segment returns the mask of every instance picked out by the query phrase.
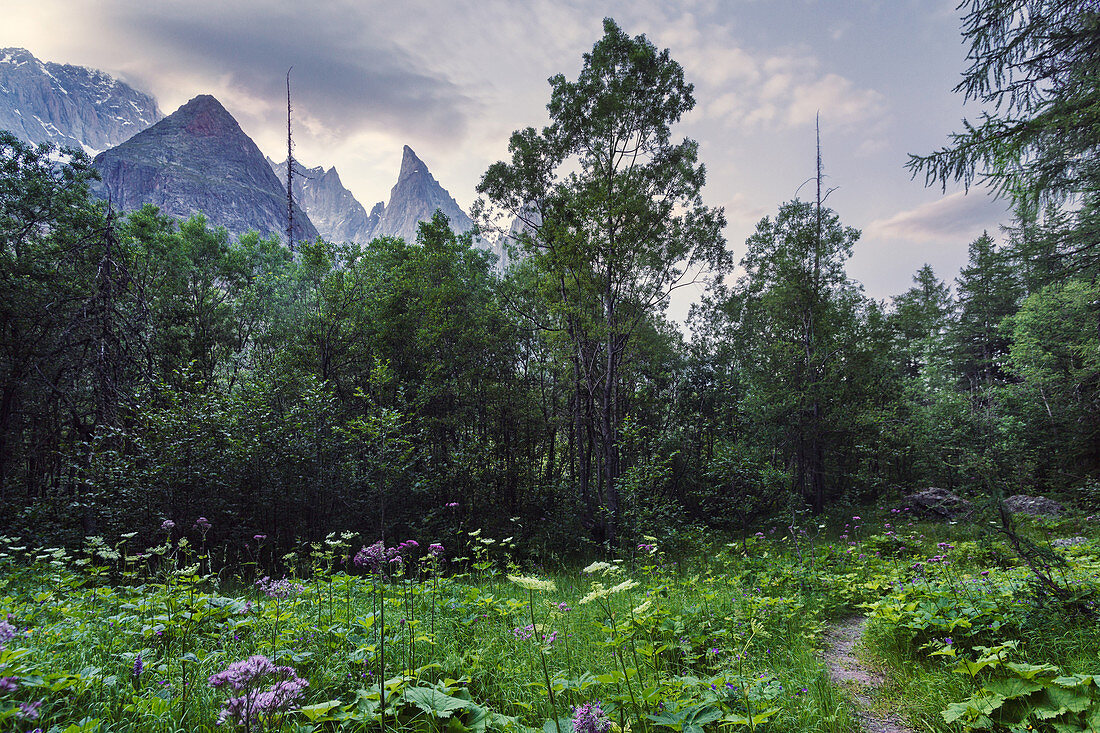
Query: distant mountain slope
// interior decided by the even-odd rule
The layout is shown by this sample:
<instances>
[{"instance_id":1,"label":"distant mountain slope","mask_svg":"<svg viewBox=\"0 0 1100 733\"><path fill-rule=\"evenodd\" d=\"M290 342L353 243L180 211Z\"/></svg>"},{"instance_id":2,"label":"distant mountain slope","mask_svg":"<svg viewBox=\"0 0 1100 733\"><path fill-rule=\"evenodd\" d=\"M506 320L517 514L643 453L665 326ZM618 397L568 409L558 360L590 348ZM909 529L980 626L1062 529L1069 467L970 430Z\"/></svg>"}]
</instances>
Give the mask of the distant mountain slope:
<instances>
[{"instance_id":1,"label":"distant mountain slope","mask_svg":"<svg viewBox=\"0 0 1100 733\"><path fill-rule=\"evenodd\" d=\"M132 210L148 203L156 206L166 214L184 219L202 211L212 224L225 227L232 235L239 235L254 229L266 236L272 234L285 236L286 206L285 189L254 142L243 132L237 122L213 96L199 95L150 128L137 134L122 144L96 156L94 163L104 181L96 188L99 195L110 198L122 210ZM318 233L306 214L298 209L295 215L295 240L314 239Z\"/></svg>"},{"instance_id":2,"label":"distant mountain slope","mask_svg":"<svg viewBox=\"0 0 1100 733\"><path fill-rule=\"evenodd\" d=\"M397 182L392 188L389 201L382 210L378 225L373 235L401 237L410 242L415 242L419 223L431 219L437 209L447 216L454 231L462 233L473 229L473 222L450 195L436 180L408 145L403 147L403 158Z\"/></svg>"},{"instance_id":3,"label":"distant mountain slope","mask_svg":"<svg viewBox=\"0 0 1100 733\"><path fill-rule=\"evenodd\" d=\"M293 181L296 202L305 210L325 239L336 242L352 241L364 244L379 236L401 237L410 242L416 242L419 222L429 221L437 209L447 215L454 230L461 233L473 229L473 222L446 190L438 182L409 146L404 146L402 162L397 181L392 188L388 203L378 202L368 212L343 185L335 168L330 167L327 171L322 167L297 169ZM286 162L275 163L269 159L269 164L285 188ZM479 241L480 246L489 246Z\"/></svg>"},{"instance_id":4,"label":"distant mountain slope","mask_svg":"<svg viewBox=\"0 0 1100 733\"><path fill-rule=\"evenodd\" d=\"M329 242L354 242L365 244L370 241L379 221L378 213L368 214L364 207L343 185L334 166L326 170L322 167L303 169L296 165L293 181L295 200L305 211L322 237ZM277 163L267 160L285 190L286 174L286 162Z\"/></svg>"},{"instance_id":5,"label":"distant mountain slope","mask_svg":"<svg viewBox=\"0 0 1100 733\"><path fill-rule=\"evenodd\" d=\"M60 145L81 148L92 154L117 145L163 118L154 99L101 71L78 66L42 62L23 48L0 48L0 129L7 129L24 141L32 143L52 142Z\"/></svg>"}]
</instances>

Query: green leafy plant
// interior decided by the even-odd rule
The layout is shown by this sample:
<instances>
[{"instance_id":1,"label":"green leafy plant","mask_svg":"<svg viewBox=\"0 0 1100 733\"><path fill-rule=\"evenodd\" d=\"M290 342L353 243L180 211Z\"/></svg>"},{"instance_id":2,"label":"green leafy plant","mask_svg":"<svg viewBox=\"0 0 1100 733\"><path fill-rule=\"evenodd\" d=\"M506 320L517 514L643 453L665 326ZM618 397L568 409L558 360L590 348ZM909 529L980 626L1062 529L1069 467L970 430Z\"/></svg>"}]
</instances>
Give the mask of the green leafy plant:
<instances>
[{"instance_id":1,"label":"green leafy plant","mask_svg":"<svg viewBox=\"0 0 1100 733\"><path fill-rule=\"evenodd\" d=\"M1030 664L1007 661L1010 654L1017 649L1018 643L1011 642L992 647L979 646L974 649L981 655L975 660L963 659L955 672L982 680L980 690L966 700L949 705L943 712L945 722L961 724L967 731L1041 731L1045 733L1068 733L1072 731L1094 731L1100 729L1100 686L1095 675L1063 674L1056 665L1048 664Z\"/></svg>"}]
</instances>

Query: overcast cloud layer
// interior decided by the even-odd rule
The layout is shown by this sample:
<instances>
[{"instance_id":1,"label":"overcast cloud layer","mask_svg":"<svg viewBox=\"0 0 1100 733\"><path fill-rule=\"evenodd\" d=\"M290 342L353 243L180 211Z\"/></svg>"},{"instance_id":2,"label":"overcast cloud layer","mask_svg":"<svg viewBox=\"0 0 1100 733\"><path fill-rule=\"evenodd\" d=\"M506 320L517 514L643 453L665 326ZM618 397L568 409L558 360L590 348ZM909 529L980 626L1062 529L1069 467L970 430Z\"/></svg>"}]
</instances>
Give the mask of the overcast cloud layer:
<instances>
[{"instance_id":1,"label":"overcast cloud layer","mask_svg":"<svg viewBox=\"0 0 1100 733\"><path fill-rule=\"evenodd\" d=\"M828 201L846 223L865 231L849 269L876 299L906 290L913 273L927 260L945 280L955 276L972 238L1004 220L1004 206L981 194L926 189L903 169L907 153L934 149L969 111L951 91L966 63L953 0L853 0L843 3L808 0L621 0L616 2L465 0L403 2L188 2L8 0L0 46L23 46L42 59L102 68L155 95L166 114L201 92L216 95L270 157L285 157L285 73L293 65L296 156L307 165L337 166L345 183L367 207L386 198L396 176L403 144L410 144L464 208L472 205L476 183L489 164L506 156L510 131L546 122L547 78L558 72L575 77L583 55L600 36L602 17L612 16L631 34L643 33L683 65L698 102L679 133L697 139L708 171L707 202L727 207L729 244L738 256L756 221L793 197L814 169L814 118L820 111L825 167L836 190ZM680 298L672 315L682 317L687 304Z\"/></svg>"}]
</instances>

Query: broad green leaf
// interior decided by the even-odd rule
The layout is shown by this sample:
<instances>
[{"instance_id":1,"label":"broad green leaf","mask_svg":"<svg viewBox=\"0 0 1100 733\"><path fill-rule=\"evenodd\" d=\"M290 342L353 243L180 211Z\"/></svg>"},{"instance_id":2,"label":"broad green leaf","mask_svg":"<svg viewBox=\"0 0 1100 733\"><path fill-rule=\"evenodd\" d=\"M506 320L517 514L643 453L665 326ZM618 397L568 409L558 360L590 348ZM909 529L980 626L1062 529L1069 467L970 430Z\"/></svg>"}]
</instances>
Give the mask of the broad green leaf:
<instances>
[{"instance_id":1,"label":"broad green leaf","mask_svg":"<svg viewBox=\"0 0 1100 733\"><path fill-rule=\"evenodd\" d=\"M423 687L415 687L405 690L403 698L425 712L443 718L451 716L455 711L465 709L470 703L443 693L433 688Z\"/></svg>"},{"instance_id":2,"label":"broad green leaf","mask_svg":"<svg viewBox=\"0 0 1100 733\"><path fill-rule=\"evenodd\" d=\"M324 717L333 709L340 705L340 700L332 700L302 707L298 710L311 722L316 722Z\"/></svg>"},{"instance_id":3,"label":"broad green leaf","mask_svg":"<svg viewBox=\"0 0 1100 733\"><path fill-rule=\"evenodd\" d=\"M1004 699L1011 699L1023 696L1037 691L1043 689L1043 685L1037 682L1028 679L1012 678L1001 678L989 681L984 687L989 691L1000 696Z\"/></svg>"}]
</instances>

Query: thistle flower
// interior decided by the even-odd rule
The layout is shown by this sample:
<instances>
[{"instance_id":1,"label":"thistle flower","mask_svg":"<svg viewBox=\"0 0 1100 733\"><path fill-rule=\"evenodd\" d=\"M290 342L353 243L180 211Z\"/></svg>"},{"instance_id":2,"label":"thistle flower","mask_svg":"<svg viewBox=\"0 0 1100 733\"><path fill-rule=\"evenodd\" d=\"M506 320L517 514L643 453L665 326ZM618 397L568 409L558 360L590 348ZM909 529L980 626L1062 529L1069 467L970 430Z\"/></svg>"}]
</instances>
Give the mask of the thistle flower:
<instances>
[{"instance_id":1,"label":"thistle flower","mask_svg":"<svg viewBox=\"0 0 1100 733\"><path fill-rule=\"evenodd\" d=\"M544 580L529 576L521 576L508 574L508 579L521 587L531 591L556 591L556 584L550 580Z\"/></svg>"},{"instance_id":2,"label":"thistle flower","mask_svg":"<svg viewBox=\"0 0 1100 733\"><path fill-rule=\"evenodd\" d=\"M572 721L574 733L608 733L611 726L611 721L601 708L599 700L574 708Z\"/></svg>"}]
</instances>

